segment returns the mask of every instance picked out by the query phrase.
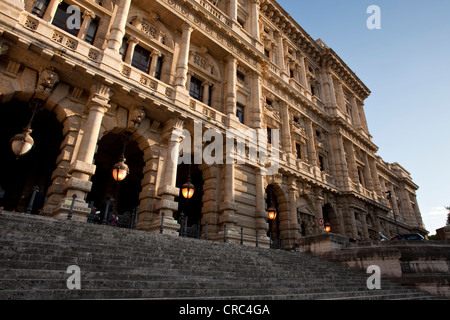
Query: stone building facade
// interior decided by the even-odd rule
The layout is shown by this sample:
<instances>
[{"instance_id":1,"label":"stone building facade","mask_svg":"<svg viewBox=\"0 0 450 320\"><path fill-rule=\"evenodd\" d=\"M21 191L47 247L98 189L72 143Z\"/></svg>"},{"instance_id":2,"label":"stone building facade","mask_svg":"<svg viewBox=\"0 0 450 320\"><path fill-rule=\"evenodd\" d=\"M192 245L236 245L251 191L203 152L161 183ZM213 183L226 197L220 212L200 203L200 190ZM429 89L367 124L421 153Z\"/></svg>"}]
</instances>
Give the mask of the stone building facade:
<instances>
[{"instance_id":1,"label":"stone building facade","mask_svg":"<svg viewBox=\"0 0 450 320\"><path fill-rule=\"evenodd\" d=\"M31 126L36 133L34 150L17 160L2 159L3 165L12 170L1 179L5 209L22 210L35 185L45 197L40 214L66 219L74 193L73 218L84 221L91 210L89 204L97 206L106 195L111 193L116 200L116 211L135 211L137 229L159 232L162 223L165 233L179 235L181 211L195 221L201 237L207 231L209 240L222 240L225 226L229 241L239 241L242 235L245 244L267 246L270 240L283 240L283 245L290 245L300 237L323 233L323 223L329 223L332 232L360 239L379 239L379 231L389 237L397 233L416 232L426 234L416 198L417 186L407 171L397 163L387 163L379 157L365 118L364 101L371 92L334 51L320 40L314 40L273 0L11 0L0 0L0 110L2 121L2 154L11 153L9 139L28 122L33 105L38 110ZM239 136L250 129L258 133L256 140L246 139L242 153L232 163L195 161L190 165L178 164L178 158L198 151L220 157L226 153L225 139L217 138L232 131ZM110 175L112 166L119 159L122 149L131 172L123 182L115 183ZM265 141L269 155L276 154L269 165L277 169L272 173L256 152L257 161L250 161L255 142ZM190 176L196 188L195 199L187 203L180 195L180 187ZM267 209L276 206L277 218L268 222ZM214 140L206 135L209 129L216 133ZM224 148L210 149L221 140ZM391 202L387 198L387 191L391 191Z\"/></svg>"}]
</instances>

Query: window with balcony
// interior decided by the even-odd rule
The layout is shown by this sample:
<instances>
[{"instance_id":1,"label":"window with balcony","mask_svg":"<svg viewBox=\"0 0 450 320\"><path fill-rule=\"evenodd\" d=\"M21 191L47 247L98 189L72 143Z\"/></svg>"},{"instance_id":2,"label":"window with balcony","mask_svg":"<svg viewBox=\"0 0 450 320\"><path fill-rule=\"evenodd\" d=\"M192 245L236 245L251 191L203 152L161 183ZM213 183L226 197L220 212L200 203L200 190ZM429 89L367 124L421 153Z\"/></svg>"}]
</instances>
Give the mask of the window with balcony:
<instances>
[{"instance_id":1,"label":"window with balcony","mask_svg":"<svg viewBox=\"0 0 450 320\"><path fill-rule=\"evenodd\" d=\"M193 76L191 77L190 86L190 90L189 92L191 97L202 102L203 102L203 93L204 95L203 88L203 82L199 79Z\"/></svg>"},{"instance_id":2,"label":"window with balcony","mask_svg":"<svg viewBox=\"0 0 450 320\"><path fill-rule=\"evenodd\" d=\"M32 13L40 18L42 18L44 15L50 1L51 0L37 0L34 4L33 6Z\"/></svg>"},{"instance_id":3,"label":"window with balcony","mask_svg":"<svg viewBox=\"0 0 450 320\"><path fill-rule=\"evenodd\" d=\"M78 11L74 6L72 10L68 10L69 6L66 2L61 2L56 11L55 15L53 19L52 24L61 29L73 35L73 36L77 36L79 32L81 25L81 21L79 21L79 25L73 21L75 16L82 16L80 11Z\"/></svg>"},{"instance_id":4,"label":"window with balcony","mask_svg":"<svg viewBox=\"0 0 450 320\"><path fill-rule=\"evenodd\" d=\"M133 56L132 61L132 66L144 72L148 73L150 69L151 57L151 52L138 45L136 45Z\"/></svg>"}]
</instances>

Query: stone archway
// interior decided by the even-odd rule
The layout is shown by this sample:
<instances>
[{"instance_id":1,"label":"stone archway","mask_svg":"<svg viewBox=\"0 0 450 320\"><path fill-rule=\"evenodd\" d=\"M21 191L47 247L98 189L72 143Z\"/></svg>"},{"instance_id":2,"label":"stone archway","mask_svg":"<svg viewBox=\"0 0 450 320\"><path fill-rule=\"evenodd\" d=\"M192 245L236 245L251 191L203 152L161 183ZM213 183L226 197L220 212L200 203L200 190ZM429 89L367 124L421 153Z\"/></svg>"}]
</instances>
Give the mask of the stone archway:
<instances>
[{"instance_id":1,"label":"stone archway","mask_svg":"<svg viewBox=\"0 0 450 320\"><path fill-rule=\"evenodd\" d=\"M340 226L338 217L336 213L336 211L330 203L326 203L322 208L322 212L324 221L325 223L329 223L331 228L331 233L341 234Z\"/></svg>"},{"instance_id":2,"label":"stone archway","mask_svg":"<svg viewBox=\"0 0 450 320\"><path fill-rule=\"evenodd\" d=\"M277 211L277 215L274 221L269 221L269 229L267 235L271 238L272 242L275 247L284 247L289 245L289 239L291 239L291 235L289 215L289 208L287 198L285 194L281 188L279 184L269 184L266 189L266 210L273 205Z\"/></svg>"},{"instance_id":3,"label":"stone archway","mask_svg":"<svg viewBox=\"0 0 450 320\"><path fill-rule=\"evenodd\" d=\"M178 202L178 210L174 214L174 219L177 220L180 225L180 234L188 237L197 238L201 236L202 215L203 199L203 188L204 182L201 169L197 165L193 164L189 165L183 163L178 165L177 174L176 187L180 189L180 193L178 197L175 197L175 201ZM187 201L181 194L182 185L187 182L189 174L191 178L191 182L195 187L195 191L193 197Z\"/></svg>"},{"instance_id":4,"label":"stone archway","mask_svg":"<svg viewBox=\"0 0 450 320\"><path fill-rule=\"evenodd\" d=\"M38 187L33 207L31 212L37 214L42 211L48 196L52 194L53 173L57 168L57 159L60 154L60 149L63 139L63 126L58 120L54 113L45 109L40 109L35 115L31 126L33 131L31 135L34 140L34 147L30 152L16 159L11 150L10 140L15 134L20 133L30 120L32 113L29 103L13 99L0 105L0 125L1 149L0 166L4 169L0 179L0 184L4 192L1 200L0 206L4 206L6 210L26 211L33 193L34 187Z\"/></svg>"},{"instance_id":5,"label":"stone archway","mask_svg":"<svg viewBox=\"0 0 450 320\"><path fill-rule=\"evenodd\" d=\"M96 167L96 171L91 179L92 183L92 188L85 201L99 209L106 197L111 197L114 201L114 212L115 214L129 218L134 222L139 206L139 197L141 190L141 184L143 177L143 169L145 164L143 160L143 154L134 140L126 138L125 135L114 133L107 133L98 141L98 148L94 158ZM123 181L118 182L113 179L112 170L114 164L118 162L123 150L124 144L127 139L125 151L126 164L129 166L129 173Z\"/></svg>"}]
</instances>

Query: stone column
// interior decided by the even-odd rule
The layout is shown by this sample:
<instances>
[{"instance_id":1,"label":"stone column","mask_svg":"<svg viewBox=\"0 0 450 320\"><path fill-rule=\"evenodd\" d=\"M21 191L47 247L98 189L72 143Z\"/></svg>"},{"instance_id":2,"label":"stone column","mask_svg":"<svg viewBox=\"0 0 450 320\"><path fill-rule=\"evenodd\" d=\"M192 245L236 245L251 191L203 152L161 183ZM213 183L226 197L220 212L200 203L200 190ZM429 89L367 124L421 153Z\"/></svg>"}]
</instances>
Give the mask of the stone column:
<instances>
[{"instance_id":1,"label":"stone column","mask_svg":"<svg viewBox=\"0 0 450 320\"><path fill-rule=\"evenodd\" d=\"M203 103L207 105L208 105L209 95L209 90L211 83L209 82L204 82L203 84L202 82L203 88Z\"/></svg>"},{"instance_id":2,"label":"stone column","mask_svg":"<svg viewBox=\"0 0 450 320\"><path fill-rule=\"evenodd\" d=\"M357 99L353 96L352 96L349 101L351 106L352 106L352 114L353 122L354 126L358 128L362 127L360 118L358 106L356 100Z\"/></svg>"},{"instance_id":3,"label":"stone column","mask_svg":"<svg viewBox=\"0 0 450 320\"><path fill-rule=\"evenodd\" d=\"M365 115L364 109L364 105L362 104L358 104L357 102L357 107L359 112L361 125L364 130L368 133L369 133L369 131L366 118Z\"/></svg>"},{"instance_id":4,"label":"stone column","mask_svg":"<svg viewBox=\"0 0 450 320\"><path fill-rule=\"evenodd\" d=\"M342 113L346 114L347 111L346 108L345 100L344 95L342 83L338 80L338 82L335 87L337 95L337 104L340 109Z\"/></svg>"},{"instance_id":5,"label":"stone column","mask_svg":"<svg viewBox=\"0 0 450 320\"><path fill-rule=\"evenodd\" d=\"M135 48L139 41L136 37L130 37L127 42L128 44L128 45L124 61L127 64L131 64Z\"/></svg>"},{"instance_id":6,"label":"stone column","mask_svg":"<svg viewBox=\"0 0 450 320\"><path fill-rule=\"evenodd\" d=\"M54 217L65 218L70 208L70 206L67 200L71 202L73 193L77 195L77 199L75 203L73 215L73 220L77 220L85 222L85 217L91 212L85 200L86 195L90 192L92 185L90 178L95 172L96 167L93 163L94 157L101 128L101 124L105 113L110 107L109 102L111 95L111 91L109 87L100 84L94 85L91 89L91 95L87 105L88 112L88 117L83 127L83 131L79 136L81 139L75 159L70 165L68 172L72 176L65 184L64 189L66 193L66 197L61 205L55 208L53 212Z\"/></svg>"},{"instance_id":7,"label":"stone column","mask_svg":"<svg viewBox=\"0 0 450 320\"><path fill-rule=\"evenodd\" d=\"M259 26L259 16L260 0L252 0L251 3L250 13L251 31L251 35L256 38L259 39L259 35L260 31Z\"/></svg>"},{"instance_id":8,"label":"stone column","mask_svg":"<svg viewBox=\"0 0 450 320\"><path fill-rule=\"evenodd\" d=\"M288 103L283 102L281 105L282 113L282 120L284 124L282 127L283 141L283 148L286 152L287 154L291 154L292 152L292 142L290 130L289 108L290 107L286 104Z\"/></svg>"},{"instance_id":9,"label":"stone column","mask_svg":"<svg viewBox=\"0 0 450 320\"><path fill-rule=\"evenodd\" d=\"M411 201L408 190L407 190L405 185L402 183L399 190L399 194L401 201L403 209L402 216L407 220L409 225L411 226L415 226L416 225L416 221L413 206L411 205Z\"/></svg>"},{"instance_id":10,"label":"stone column","mask_svg":"<svg viewBox=\"0 0 450 320\"><path fill-rule=\"evenodd\" d=\"M229 15L231 19L233 22L237 22L237 14L238 4L238 0L230 0L229 5Z\"/></svg>"},{"instance_id":11,"label":"stone column","mask_svg":"<svg viewBox=\"0 0 450 320\"><path fill-rule=\"evenodd\" d=\"M251 93L252 97L251 102L252 106L251 107L253 120L252 124L254 129L258 129L262 128L262 105L261 98L262 100L261 81L262 83L261 76L257 71L252 73L252 89Z\"/></svg>"},{"instance_id":12,"label":"stone column","mask_svg":"<svg viewBox=\"0 0 450 320\"><path fill-rule=\"evenodd\" d=\"M120 49L122 45L123 38L125 34L125 30L127 22L129 12L131 4L131 0L120 0L115 18L110 30L110 33L107 42L107 48L118 54Z\"/></svg>"},{"instance_id":13,"label":"stone column","mask_svg":"<svg viewBox=\"0 0 450 320\"><path fill-rule=\"evenodd\" d=\"M324 201L323 195L320 189L319 188L315 188L314 193L315 217L315 221L314 222L316 227L315 228L315 235L320 234L325 232L323 226L319 226L318 221L319 219L323 218L323 199Z\"/></svg>"},{"instance_id":14,"label":"stone column","mask_svg":"<svg viewBox=\"0 0 450 320\"><path fill-rule=\"evenodd\" d=\"M297 214L297 199L296 195L298 190L295 177L290 177L288 181L289 210L289 236L288 243L293 244L297 239L300 233L300 227L298 223Z\"/></svg>"},{"instance_id":15,"label":"stone column","mask_svg":"<svg viewBox=\"0 0 450 320\"><path fill-rule=\"evenodd\" d=\"M350 140L347 144L347 152L349 160L348 164L350 165L348 167L349 171L349 175L351 178L352 182L358 186L357 189L359 192L359 178L356 160L353 143Z\"/></svg>"},{"instance_id":16,"label":"stone column","mask_svg":"<svg viewBox=\"0 0 450 320\"><path fill-rule=\"evenodd\" d=\"M278 47L278 66L280 67L281 77L285 80L289 78L287 70L285 63L285 59L284 44L283 37L281 33L277 33Z\"/></svg>"},{"instance_id":17,"label":"stone column","mask_svg":"<svg viewBox=\"0 0 450 320\"><path fill-rule=\"evenodd\" d=\"M363 232L362 237L364 238L361 240L369 240L369 233L367 223L367 214L365 212L361 212L360 214L361 218Z\"/></svg>"},{"instance_id":18,"label":"stone column","mask_svg":"<svg viewBox=\"0 0 450 320\"><path fill-rule=\"evenodd\" d=\"M315 145L315 134L313 128L312 121L306 117L305 121L308 138L307 144L308 150L308 154L309 162L311 166L316 167L318 166L317 159L317 155Z\"/></svg>"},{"instance_id":19,"label":"stone column","mask_svg":"<svg viewBox=\"0 0 450 320\"><path fill-rule=\"evenodd\" d=\"M345 156L345 151L341 135L338 133L334 133L331 137L335 160L337 176L337 178L340 182L340 187L344 190L350 190L349 177L347 163Z\"/></svg>"},{"instance_id":20,"label":"stone column","mask_svg":"<svg viewBox=\"0 0 450 320\"><path fill-rule=\"evenodd\" d=\"M184 137L183 130L184 122L177 118L172 118L166 123L164 136L163 139L167 139L167 149L164 167L164 172L161 186L158 190L158 196L160 196L160 201L156 208L159 213L158 219L152 222L149 229L151 231L159 232L161 226L162 216L164 216L163 225L163 233L175 236L178 235L179 225L173 218L174 211L178 210L178 203L174 201L175 197L179 195L179 188L176 187L176 182L180 144Z\"/></svg>"},{"instance_id":21,"label":"stone column","mask_svg":"<svg viewBox=\"0 0 450 320\"><path fill-rule=\"evenodd\" d=\"M240 238L239 231L235 228L238 221L236 214L237 209L237 205L234 200L235 200L234 184L235 176L235 164L234 163L230 164L223 164L223 177L222 175L223 182L223 197L220 209L221 214L220 215L219 222L221 225L222 232L225 224L227 232L227 238L231 239L233 238L236 240Z\"/></svg>"},{"instance_id":22,"label":"stone column","mask_svg":"<svg viewBox=\"0 0 450 320\"><path fill-rule=\"evenodd\" d=\"M151 54L151 63L149 73L150 76L155 77L156 69L159 58L162 56L161 52L158 50L154 50Z\"/></svg>"},{"instance_id":23,"label":"stone column","mask_svg":"<svg viewBox=\"0 0 450 320\"><path fill-rule=\"evenodd\" d=\"M49 4L43 17L43 20L50 22L52 21L55 14L59 5L62 1L63 0L51 0Z\"/></svg>"},{"instance_id":24,"label":"stone column","mask_svg":"<svg viewBox=\"0 0 450 320\"><path fill-rule=\"evenodd\" d=\"M236 77L237 69L237 60L234 56L230 55L227 59L227 78L226 91L225 114L235 116L236 114L236 89L237 75Z\"/></svg>"},{"instance_id":25,"label":"stone column","mask_svg":"<svg viewBox=\"0 0 450 320\"><path fill-rule=\"evenodd\" d=\"M266 174L266 168L255 168L255 174L256 198L256 202L255 206L256 210L255 215L255 228L258 233L258 244L264 243L268 245L270 241L267 235L269 225L267 221L268 217L268 214L265 207L265 193L264 178Z\"/></svg>"},{"instance_id":26,"label":"stone column","mask_svg":"<svg viewBox=\"0 0 450 320\"><path fill-rule=\"evenodd\" d=\"M374 192L375 190L377 196L376 201L386 204L386 202L384 196L384 191L383 191L376 166L375 159L371 157L368 158L368 159L370 171L372 178L374 188Z\"/></svg>"},{"instance_id":27,"label":"stone column","mask_svg":"<svg viewBox=\"0 0 450 320\"><path fill-rule=\"evenodd\" d=\"M363 160L365 165L364 168L365 188L372 192L373 192L373 199L377 201L376 192L370 168L370 166L367 153L363 152Z\"/></svg>"},{"instance_id":28,"label":"stone column","mask_svg":"<svg viewBox=\"0 0 450 320\"><path fill-rule=\"evenodd\" d=\"M185 22L183 25L182 35L182 39L181 39L179 56L177 61L176 72L175 84L178 88L177 89L183 88L184 89L186 88L186 84L188 68L189 52L190 46L190 42L191 34L193 30L192 26Z\"/></svg>"},{"instance_id":29,"label":"stone column","mask_svg":"<svg viewBox=\"0 0 450 320\"><path fill-rule=\"evenodd\" d=\"M301 69L301 77L300 77L302 85L303 85L307 92L308 91L310 90L309 87L307 77L307 71L308 71L306 66L305 57L300 57Z\"/></svg>"},{"instance_id":30,"label":"stone column","mask_svg":"<svg viewBox=\"0 0 450 320\"><path fill-rule=\"evenodd\" d=\"M322 78L324 79L323 84L326 107L331 108L331 113L335 115L336 115L336 113L335 109L338 108L336 99L334 83L333 84L333 79L330 68L323 71L323 75Z\"/></svg>"},{"instance_id":31,"label":"stone column","mask_svg":"<svg viewBox=\"0 0 450 320\"><path fill-rule=\"evenodd\" d=\"M425 229L419 207L417 200L417 198L415 194L414 194L412 199L414 203L414 212L416 220L417 226L422 228Z\"/></svg>"},{"instance_id":32,"label":"stone column","mask_svg":"<svg viewBox=\"0 0 450 320\"><path fill-rule=\"evenodd\" d=\"M84 19L83 20L78 36L81 40L85 40L87 32L88 32L91 22L95 19L96 15L90 10L85 10L82 17Z\"/></svg>"}]
</instances>

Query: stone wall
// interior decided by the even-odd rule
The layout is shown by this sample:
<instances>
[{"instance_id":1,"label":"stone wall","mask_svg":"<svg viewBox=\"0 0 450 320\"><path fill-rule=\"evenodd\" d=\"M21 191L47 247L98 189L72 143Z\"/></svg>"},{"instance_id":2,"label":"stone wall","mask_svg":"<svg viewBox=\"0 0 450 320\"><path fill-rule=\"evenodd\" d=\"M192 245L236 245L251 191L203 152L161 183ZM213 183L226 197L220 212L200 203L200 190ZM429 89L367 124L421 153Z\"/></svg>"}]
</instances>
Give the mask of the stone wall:
<instances>
[{"instance_id":1,"label":"stone wall","mask_svg":"<svg viewBox=\"0 0 450 320\"><path fill-rule=\"evenodd\" d=\"M450 241L376 241L352 243L346 237L333 234L324 234L322 235L302 238L300 242L300 251L314 254L331 261L346 265L351 268L365 270L373 264L380 268L382 278L396 281L405 284L416 286L431 293L438 294L450 298Z\"/></svg>"}]
</instances>

